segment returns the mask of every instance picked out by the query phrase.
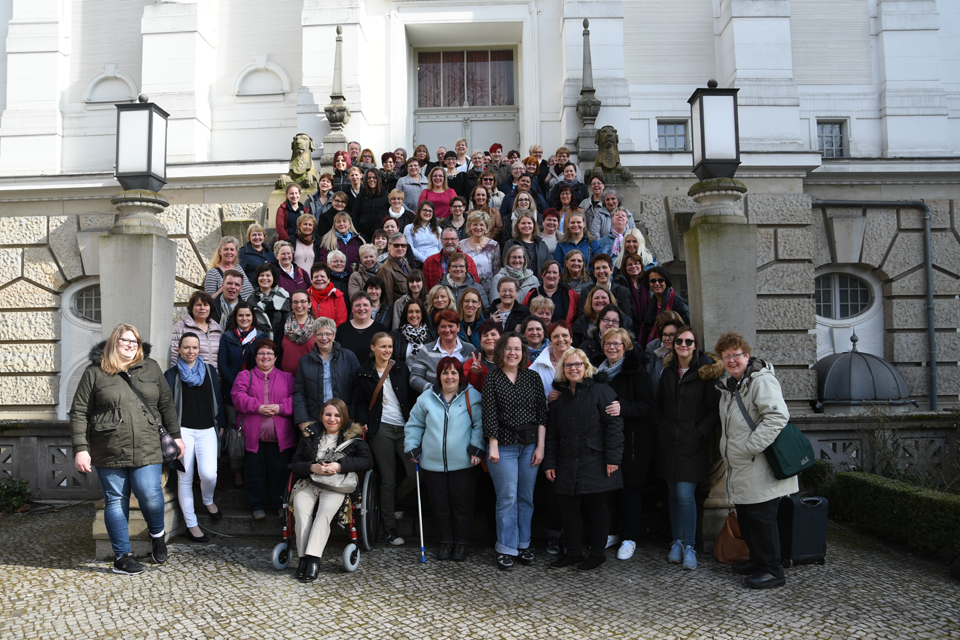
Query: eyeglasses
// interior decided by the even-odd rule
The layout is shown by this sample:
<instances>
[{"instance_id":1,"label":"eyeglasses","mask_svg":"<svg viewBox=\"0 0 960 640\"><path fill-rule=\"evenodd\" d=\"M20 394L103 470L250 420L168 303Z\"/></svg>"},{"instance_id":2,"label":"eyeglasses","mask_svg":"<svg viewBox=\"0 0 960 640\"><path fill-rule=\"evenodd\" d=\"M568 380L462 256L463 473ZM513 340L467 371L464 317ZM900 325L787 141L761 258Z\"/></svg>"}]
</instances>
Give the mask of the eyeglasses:
<instances>
[{"instance_id":1,"label":"eyeglasses","mask_svg":"<svg viewBox=\"0 0 960 640\"><path fill-rule=\"evenodd\" d=\"M676 333L670 333L666 334L662 334L661 338L663 342L664 341L672 341L676 338Z\"/></svg>"},{"instance_id":2,"label":"eyeglasses","mask_svg":"<svg viewBox=\"0 0 960 640\"><path fill-rule=\"evenodd\" d=\"M523 350L522 347L505 347L505 350L504 348L505 353L522 353Z\"/></svg>"},{"instance_id":3,"label":"eyeglasses","mask_svg":"<svg viewBox=\"0 0 960 640\"><path fill-rule=\"evenodd\" d=\"M696 344L696 339L675 339L675 346L684 346L691 347Z\"/></svg>"},{"instance_id":4,"label":"eyeglasses","mask_svg":"<svg viewBox=\"0 0 960 640\"><path fill-rule=\"evenodd\" d=\"M291 302L293 306L302 305L306 305L310 304L309 300L295 301L297 300Z\"/></svg>"},{"instance_id":5,"label":"eyeglasses","mask_svg":"<svg viewBox=\"0 0 960 640\"><path fill-rule=\"evenodd\" d=\"M405 243L393 243L390 245L394 248L406 248L408 245Z\"/></svg>"},{"instance_id":6,"label":"eyeglasses","mask_svg":"<svg viewBox=\"0 0 960 640\"><path fill-rule=\"evenodd\" d=\"M726 356L722 356L722 361L727 362L737 359L744 356L745 354L741 352L742 353L731 354Z\"/></svg>"},{"instance_id":7,"label":"eyeglasses","mask_svg":"<svg viewBox=\"0 0 960 640\"><path fill-rule=\"evenodd\" d=\"M665 279L659 278L657 279L650 279L649 282L651 285L656 284L665 284Z\"/></svg>"},{"instance_id":8,"label":"eyeglasses","mask_svg":"<svg viewBox=\"0 0 960 640\"><path fill-rule=\"evenodd\" d=\"M619 319L617 318L612 319L606 318L602 318L600 321L601 324L614 325L619 325Z\"/></svg>"},{"instance_id":9,"label":"eyeglasses","mask_svg":"<svg viewBox=\"0 0 960 640\"><path fill-rule=\"evenodd\" d=\"M494 182L494 179L492 178L483 178L482 181L485 182Z\"/></svg>"},{"instance_id":10,"label":"eyeglasses","mask_svg":"<svg viewBox=\"0 0 960 640\"><path fill-rule=\"evenodd\" d=\"M563 365L564 369L581 369L585 366L583 362L568 362Z\"/></svg>"},{"instance_id":11,"label":"eyeglasses","mask_svg":"<svg viewBox=\"0 0 960 640\"><path fill-rule=\"evenodd\" d=\"M457 264L455 265L450 265L449 268L451 270L459 270L457 271L465 270L465 265L461 264Z\"/></svg>"},{"instance_id":12,"label":"eyeglasses","mask_svg":"<svg viewBox=\"0 0 960 640\"><path fill-rule=\"evenodd\" d=\"M264 358L275 357L275 353L271 352L261 352L257 354L257 358L258 357Z\"/></svg>"},{"instance_id":13,"label":"eyeglasses","mask_svg":"<svg viewBox=\"0 0 960 640\"><path fill-rule=\"evenodd\" d=\"M604 343L604 348L612 347L614 348L618 348L622 347L624 343L622 342L609 341L609 342Z\"/></svg>"},{"instance_id":14,"label":"eyeglasses","mask_svg":"<svg viewBox=\"0 0 960 640\"><path fill-rule=\"evenodd\" d=\"M315 334L317 338L324 338L331 339L334 337L334 333L330 332L320 332L316 334Z\"/></svg>"},{"instance_id":15,"label":"eyeglasses","mask_svg":"<svg viewBox=\"0 0 960 640\"><path fill-rule=\"evenodd\" d=\"M121 345L122 344L129 346L136 346L140 344L140 341L136 339L119 338L118 341Z\"/></svg>"}]
</instances>

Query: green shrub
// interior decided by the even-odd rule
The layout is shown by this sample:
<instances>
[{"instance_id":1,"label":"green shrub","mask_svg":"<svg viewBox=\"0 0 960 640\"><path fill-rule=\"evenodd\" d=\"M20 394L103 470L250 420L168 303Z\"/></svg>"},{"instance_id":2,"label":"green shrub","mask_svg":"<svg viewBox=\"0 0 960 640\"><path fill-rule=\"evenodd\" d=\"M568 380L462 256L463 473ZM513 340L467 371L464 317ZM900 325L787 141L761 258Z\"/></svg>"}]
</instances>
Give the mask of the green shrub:
<instances>
[{"instance_id":1,"label":"green shrub","mask_svg":"<svg viewBox=\"0 0 960 640\"><path fill-rule=\"evenodd\" d=\"M831 516L838 520L853 522L886 540L906 544L913 550L949 557L955 553L955 546L960 540L960 496L911 486L906 483L860 472L837 473L835 478L825 489L825 495L830 501Z\"/></svg>"},{"instance_id":2,"label":"green shrub","mask_svg":"<svg viewBox=\"0 0 960 640\"><path fill-rule=\"evenodd\" d=\"M12 513L18 511L29 500L31 492L26 482L22 480L14 478L0 479L0 513Z\"/></svg>"},{"instance_id":3,"label":"green shrub","mask_svg":"<svg viewBox=\"0 0 960 640\"><path fill-rule=\"evenodd\" d=\"M817 459L814 463L812 467L801 472L799 476L799 481L801 490L816 496L823 496L826 485L830 482L835 474L832 464L825 460Z\"/></svg>"}]
</instances>

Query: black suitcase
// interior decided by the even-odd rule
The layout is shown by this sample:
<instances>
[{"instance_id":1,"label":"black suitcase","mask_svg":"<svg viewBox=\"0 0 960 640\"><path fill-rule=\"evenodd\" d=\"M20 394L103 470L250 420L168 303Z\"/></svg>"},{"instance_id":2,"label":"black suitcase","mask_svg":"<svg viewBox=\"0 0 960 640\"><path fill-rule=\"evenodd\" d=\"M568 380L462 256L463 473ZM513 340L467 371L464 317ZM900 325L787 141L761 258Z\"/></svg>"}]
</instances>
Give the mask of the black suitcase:
<instances>
[{"instance_id":1,"label":"black suitcase","mask_svg":"<svg viewBox=\"0 0 960 640\"><path fill-rule=\"evenodd\" d=\"M825 498L812 496L803 493L795 496L786 496L781 499L778 509L778 520L781 554L784 567L800 564L825 563L828 507L829 501Z\"/></svg>"}]
</instances>

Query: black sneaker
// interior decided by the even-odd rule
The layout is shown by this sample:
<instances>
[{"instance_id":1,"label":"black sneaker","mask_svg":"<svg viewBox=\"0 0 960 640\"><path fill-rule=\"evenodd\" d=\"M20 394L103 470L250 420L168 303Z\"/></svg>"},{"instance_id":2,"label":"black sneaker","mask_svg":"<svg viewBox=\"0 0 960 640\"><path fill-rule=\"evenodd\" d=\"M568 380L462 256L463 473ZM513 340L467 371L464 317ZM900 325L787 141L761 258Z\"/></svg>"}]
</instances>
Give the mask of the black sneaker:
<instances>
[{"instance_id":1,"label":"black sneaker","mask_svg":"<svg viewBox=\"0 0 960 640\"><path fill-rule=\"evenodd\" d=\"M151 538L152 542L152 552L151 554L154 564L162 564L166 562L168 555L167 547L163 536L155 538Z\"/></svg>"},{"instance_id":2,"label":"black sneaker","mask_svg":"<svg viewBox=\"0 0 960 640\"><path fill-rule=\"evenodd\" d=\"M466 544L461 544L459 543L454 545L454 549L451 557L452 560L460 562L465 561L467 556L466 551Z\"/></svg>"},{"instance_id":3,"label":"black sneaker","mask_svg":"<svg viewBox=\"0 0 960 640\"><path fill-rule=\"evenodd\" d=\"M440 548L438 554L438 560L444 561L451 559L452 549L452 543L446 542L440 544Z\"/></svg>"},{"instance_id":4,"label":"black sneaker","mask_svg":"<svg viewBox=\"0 0 960 640\"><path fill-rule=\"evenodd\" d=\"M497 565L500 570L511 570L513 567L513 556L505 554L499 554L497 558Z\"/></svg>"},{"instance_id":5,"label":"black sneaker","mask_svg":"<svg viewBox=\"0 0 960 640\"><path fill-rule=\"evenodd\" d=\"M588 571L595 570L605 562L606 558L605 556L596 556L592 555L577 566L577 570L582 571Z\"/></svg>"},{"instance_id":6,"label":"black sneaker","mask_svg":"<svg viewBox=\"0 0 960 640\"><path fill-rule=\"evenodd\" d=\"M549 566L550 568L559 569L566 568L572 566L576 564L581 561L577 557L569 555L564 555L550 564Z\"/></svg>"},{"instance_id":7,"label":"black sneaker","mask_svg":"<svg viewBox=\"0 0 960 640\"><path fill-rule=\"evenodd\" d=\"M560 538L557 536L549 536L547 543L546 550L549 555L560 555L561 551Z\"/></svg>"},{"instance_id":8,"label":"black sneaker","mask_svg":"<svg viewBox=\"0 0 960 640\"><path fill-rule=\"evenodd\" d=\"M405 540L400 536L395 528L391 528L386 531L385 536L386 541L390 544L395 546L399 546L405 544Z\"/></svg>"},{"instance_id":9,"label":"black sneaker","mask_svg":"<svg viewBox=\"0 0 960 640\"><path fill-rule=\"evenodd\" d=\"M529 548L525 549L519 549L518 559L521 564L528 566L533 564L535 560L535 556Z\"/></svg>"},{"instance_id":10,"label":"black sneaker","mask_svg":"<svg viewBox=\"0 0 960 640\"><path fill-rule=\"evenodd\" d=\"M143 573L145 569L144 565L134 558L132 551L123 555L114 562L112 572L123 575L137 575Z\"/></svg>"}]
</instances>

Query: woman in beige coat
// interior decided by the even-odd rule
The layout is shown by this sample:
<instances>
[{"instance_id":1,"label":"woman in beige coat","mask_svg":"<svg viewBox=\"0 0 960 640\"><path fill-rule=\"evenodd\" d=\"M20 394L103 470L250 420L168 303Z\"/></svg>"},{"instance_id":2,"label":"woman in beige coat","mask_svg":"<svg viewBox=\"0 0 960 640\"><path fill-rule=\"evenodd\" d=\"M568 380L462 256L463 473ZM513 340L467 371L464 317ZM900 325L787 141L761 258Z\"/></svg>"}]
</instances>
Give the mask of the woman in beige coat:
<instances>
[{"instance_id":1,"label":"woman in beige coat","mask_svg":"<svg viewBox=\"0 0 960 640\"><path fill-rule=\"evenodd\" d=\"M729 332L719 336L715 351L721 358L726 373L717 385L721 392L720 415L723 429L720 448L726 467L726 495L729 502L736 505L739 525L750 552L750 561L733 565L734 572L746 576L744 586L759 589L777 588L786 584L781 559L777 516L780 499L799 490L797 477L780 480L776 478L763 452L776 438L787 423L789 416L779 383L773 373L773 366L750 356L750 346L739 333ZM736 400L736 393L740 394L745 408L756 425L755 431L751 429Z\"/></svg>"}]
</instances>

